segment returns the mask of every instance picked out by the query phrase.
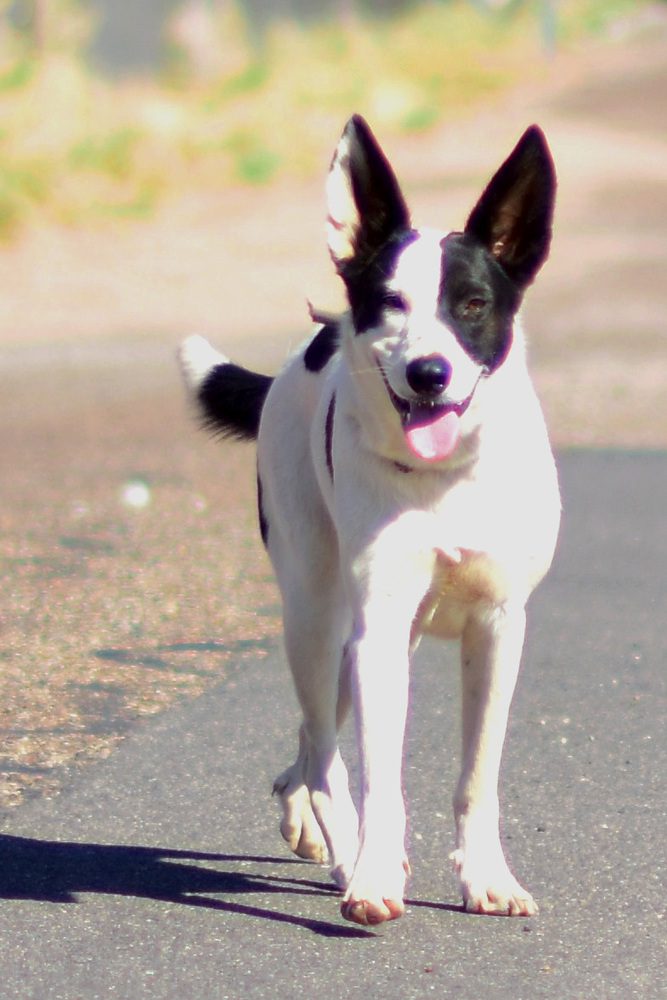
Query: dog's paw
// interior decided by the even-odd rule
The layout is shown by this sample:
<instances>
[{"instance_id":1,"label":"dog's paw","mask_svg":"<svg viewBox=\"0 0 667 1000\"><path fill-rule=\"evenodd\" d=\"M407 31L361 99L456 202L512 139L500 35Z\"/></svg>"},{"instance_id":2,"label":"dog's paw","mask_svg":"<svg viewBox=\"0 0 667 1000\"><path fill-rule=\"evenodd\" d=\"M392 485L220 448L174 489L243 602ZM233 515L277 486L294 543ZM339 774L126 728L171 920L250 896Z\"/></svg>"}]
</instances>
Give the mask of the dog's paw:
<instances>
[{"instance_id":1,"label":"dog's paw","mask_svg":"<svg viewBox=\"0 0 667 1000\"><path fill-rule=\"evenodd\" d=\"M406 880L409 869L407 859L391 870L389 865L366 865L359 859L341 906L341 914L345 919L364 925L376 925L402 916L405 910L404 896Z\"/></svg>"},{"instance_id":2,"label":"dog's paw","mask_svg":"<svg viewBox=\"0 0 667 1000\"><path fill-rule=\"evenodd\" d=\"M316 861L322 863L328 860L328 851L320 828L312 809L309 792L302 779L294 775L294 768L289 768L276 779L272 791L280 800L283 813L280 824L281 835L295 854L303 859Z\"/></svg>"},{"instance_id":3,"label":"dog's paw","mask_svg":"<svg viewBox=\"0 0 667 1000\"><path fill-rule=\"evenodd\" d=\"M531 895L522 887L509 870L504 860L493 865L485 864L474 866L464 861L462 850L456 850L450 856L453 866L458 875L463 903L467 912L492 915L521 916L532 916L538 912L538 907Z\"/></svg>"},{"instance_id":4,"label":"dog's paw","mask_svg":"<svg viewBox=\"0 0 667 1000\"><path fill-rule=\"evenodd\" d=\"M341 906L341 914L346 919L365 926L373 926L403 916L405 905L403 899L389 899L384 897L380 900L376 899L345 900Z\"/></svg>"}]
</instances>

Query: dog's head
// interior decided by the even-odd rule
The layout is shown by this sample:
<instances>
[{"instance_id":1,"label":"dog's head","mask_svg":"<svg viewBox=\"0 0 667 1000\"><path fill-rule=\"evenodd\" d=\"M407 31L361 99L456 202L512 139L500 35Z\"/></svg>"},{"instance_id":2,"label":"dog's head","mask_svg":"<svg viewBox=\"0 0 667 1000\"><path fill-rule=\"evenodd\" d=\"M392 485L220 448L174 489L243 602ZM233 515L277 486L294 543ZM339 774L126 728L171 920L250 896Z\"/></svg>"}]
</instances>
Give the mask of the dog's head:
<instances>
[{"instance_id":1,"label":"dog's head","mask_svg":"<svg viewBox=\"0 0 667 1000\"><path fill-rule=\"evenodd\" d=\"M332 162L327 185L328 210L327 231L330 254L347 290L352 324L352 352L358 370L372 371L375 387L393 407L409 451L421 460L442 461L454 453L461 433L461 419L471 403L478 383L500 369L511 348L514 319L524 292L548 254L556 183L554 168L544 137L538 127L530 127L487 186L462 231L448 233L413 229L407 207L394 173L365 121L356 115L347 123Z\"/></svg>"}]
</instances>

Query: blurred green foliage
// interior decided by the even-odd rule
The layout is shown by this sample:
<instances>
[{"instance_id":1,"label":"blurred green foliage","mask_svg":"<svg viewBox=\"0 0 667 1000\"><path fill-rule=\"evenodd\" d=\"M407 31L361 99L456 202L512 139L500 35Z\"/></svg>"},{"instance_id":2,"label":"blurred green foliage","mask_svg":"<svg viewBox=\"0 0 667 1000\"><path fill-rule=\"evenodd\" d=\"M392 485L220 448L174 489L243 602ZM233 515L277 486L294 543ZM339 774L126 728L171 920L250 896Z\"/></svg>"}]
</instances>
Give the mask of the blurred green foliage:
<instances>
[{"instance_id":1,"label":"blurred green foliage","mask_svg":"<svg viewBox=\"0 0 667 1000\"><path fill-rule=\"evenodd\" d=\"M0 0L0 239L14 235L27 220L93 224L95 219L147 217L162 197L187 189L243 183L266 184L279 174L305 176L326 168L333 143L347 115L362 112L382 134L427 129L514 84L532 84L549 71L540 42L539 16L541 0L514 0L502 5L456 1L412 4L407 11L378 19L349 16L336 23L273 22L260 43L250 37L240 11L231 3L208 7L206 60L171 43L176 56L159 77L106 78L92 68L86 54L95 28L94 14L76 0L42 0L39 38L9 18L10 0ZM611 18L640 7L638 0L562 0L558 7L559 44L566 48L590 31L600 32Z\"/></svg>"}]
</instances>

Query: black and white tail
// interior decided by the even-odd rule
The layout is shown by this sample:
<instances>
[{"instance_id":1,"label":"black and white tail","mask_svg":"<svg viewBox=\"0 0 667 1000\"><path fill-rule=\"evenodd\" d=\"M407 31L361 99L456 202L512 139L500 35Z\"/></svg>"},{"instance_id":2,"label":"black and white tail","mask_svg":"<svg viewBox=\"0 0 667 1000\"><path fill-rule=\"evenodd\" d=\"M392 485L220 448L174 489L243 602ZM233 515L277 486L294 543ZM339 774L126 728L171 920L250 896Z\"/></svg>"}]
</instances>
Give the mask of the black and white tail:
<instances>
[{"instance_id":1,"label":"black and white tail","mask_svg":"<svg viewBox=\"0 0 667 1000\"><path fill-rule=\"evenodd\" d=\"M178 358L186 385L199 410L205 428L223 437L241 440L255 440L258 434L261 412L273 378L244 368L233 363L224 355L217 351L200 335L192 335L184 341L178 351Z\"/></svg>"}]
</instances>

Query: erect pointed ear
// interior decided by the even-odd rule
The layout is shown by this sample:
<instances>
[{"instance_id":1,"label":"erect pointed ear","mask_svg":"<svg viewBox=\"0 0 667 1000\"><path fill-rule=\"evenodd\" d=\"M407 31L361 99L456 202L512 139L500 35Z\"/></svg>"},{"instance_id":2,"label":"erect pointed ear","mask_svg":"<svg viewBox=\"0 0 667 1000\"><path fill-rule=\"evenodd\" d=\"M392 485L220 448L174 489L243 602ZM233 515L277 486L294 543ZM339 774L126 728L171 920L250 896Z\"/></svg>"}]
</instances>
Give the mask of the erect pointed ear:
<instances>
[{"instance_id":1,"label":"erect pointed ear","mask_svg":"<svg viewBox=\"0 0 667 1000\"><path fill-rule=\"evenodd\" d=\"M532 126L524 134L512 153L495 174L469 217L465 231L480 240L513 280L523 289L532 281L548 254L551 238L556 182L555 168L544 135L537 126Z\"/></svg>"},{"instance_id":2,"label":"erect pointed ear","mask_svg":"<svg viewBox=\"0 0 667 1000\"><path fill-rule=\"evenodd\" d=\"M408 229L410 225L409 213L394 173L365 120L356 114L347 123L333 158L327 182L327 202L328 206L327 233L329 251L339 273L343 273L350 262L354 261L360 264L369 259L393 236Z\"/></svg>"}]
</instances>

